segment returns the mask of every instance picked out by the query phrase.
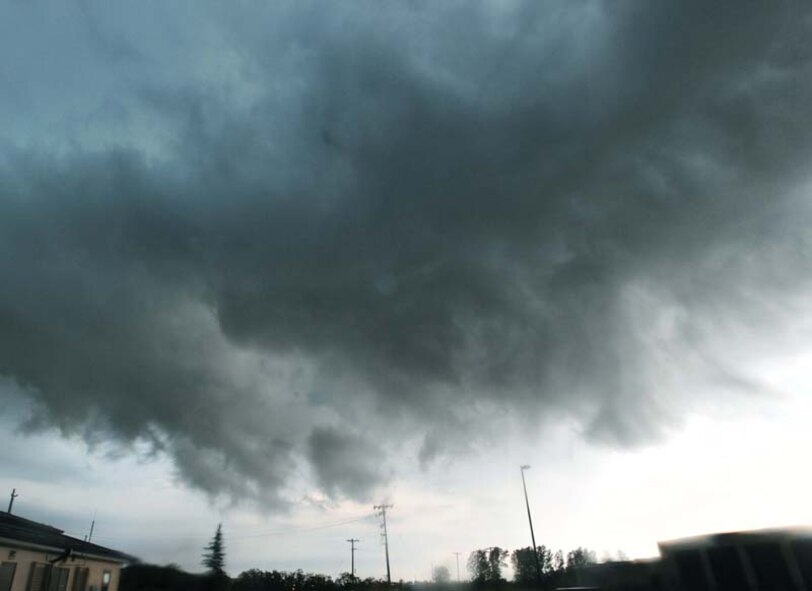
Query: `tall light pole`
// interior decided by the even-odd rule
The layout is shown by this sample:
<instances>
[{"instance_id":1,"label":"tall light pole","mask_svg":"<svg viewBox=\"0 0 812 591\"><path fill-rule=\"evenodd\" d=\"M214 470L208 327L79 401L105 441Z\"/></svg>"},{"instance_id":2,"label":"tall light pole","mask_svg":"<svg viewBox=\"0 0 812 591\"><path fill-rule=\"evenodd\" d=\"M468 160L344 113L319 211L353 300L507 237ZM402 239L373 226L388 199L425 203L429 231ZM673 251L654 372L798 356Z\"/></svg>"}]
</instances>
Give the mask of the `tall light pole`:
<instances>
[{"instance_id":1,"label":"tall light pole","mask_svg":"<svg viewBox=\"0 0 812 591\"><path fill-rule=\"evenodd\" d=\"M456 557L456 562L457 580L458 584L460 581L460 577L459 560L460 552L454 552L454 553Z\"/></svg>"},{"instance_id":2,"label":"tall light pole","mask_svg":"<svg viewBox=\"0 0 812 591\"><path fill-rule=\"evenodd\" d=\"M532 550L535 561L537 580L540 584L541 580L541 569L535 540L532 520L526 486L525 476L524 471L531 468L529 465L522 465L520 468L526 505L527 513L531 536L532 546Z\"/></svg>"}]
</instances>

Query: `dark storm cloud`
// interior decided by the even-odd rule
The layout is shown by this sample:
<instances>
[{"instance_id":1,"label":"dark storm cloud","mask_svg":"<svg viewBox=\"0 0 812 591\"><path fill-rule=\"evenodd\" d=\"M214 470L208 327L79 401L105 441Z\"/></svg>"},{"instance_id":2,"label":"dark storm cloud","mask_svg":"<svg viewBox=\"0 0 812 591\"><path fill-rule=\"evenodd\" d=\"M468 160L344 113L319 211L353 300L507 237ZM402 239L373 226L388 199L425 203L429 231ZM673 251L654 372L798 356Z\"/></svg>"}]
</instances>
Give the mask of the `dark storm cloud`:
<instances>
[{"instance_id":1,"label":"dark storm cloud","mask_svg":"<svg viewBox=\"0 0 812 591\"><path fill-rule=\"evenodd\" d=\"M383 433L383 418L395 442L425 434L420 460L429 461L496 412L513 412L533 422L564 413L576 417L590 437L630 445L658 435L664 424L689 406L683 390L759 390L737 363L742 348L788 320L810 270L806 168L811 153L809 11L746 3L710 7L695 3L539 3L521 5L417 4L367 7L301 5L248 15L199 12L189 18L202 36L177 35L207 59L193 63L188 46L159 47L166 65L159 75L138 68L157 62L147 48L123 39L117 61L136 55L132 76L109 85L110 95L99 100L128 123L112 144L90 124L86 143L69 137L66 147L36 131L5 151L0 202L0 370L38 402L42 421L126 441L144 437L173 456L186 481L207 491L282 503L285 484L301 460L309 461L318 484L330 495L365 499L386 471L349 461L363 445L354 432ZM109 14L92 20L97 42L111 20Z\"/></svg>"},{"instance_id":2,"label":"dark storm cloud","mask_svg":"<svg viewBox=\"0 0 812 591\"><path fill-rule=\"evenodd\" d=\"M355 435L340 433L331 429L319 427L312 432L308 440L308 456L315 471L318 483L326 493L335 496L342 494L357 499L368 500L369 494L382 479L382 475L380 465L382 461L381 452L369 442Z\"/></svg>"}]
</instances>

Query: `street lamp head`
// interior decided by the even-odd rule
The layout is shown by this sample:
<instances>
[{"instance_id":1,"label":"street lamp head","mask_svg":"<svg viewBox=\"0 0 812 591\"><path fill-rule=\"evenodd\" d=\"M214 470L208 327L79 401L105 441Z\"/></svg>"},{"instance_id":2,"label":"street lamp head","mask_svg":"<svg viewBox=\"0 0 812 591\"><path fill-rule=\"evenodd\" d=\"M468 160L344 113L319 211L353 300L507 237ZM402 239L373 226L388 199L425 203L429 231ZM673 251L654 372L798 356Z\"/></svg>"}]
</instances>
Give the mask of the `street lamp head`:
<instances>
[{"instance_id":1,"label":"street lamp head","mask_svg":"<svg viewBox=\"0 0 812 591\"><path fill-rule=\"evenodd\" d=\"M528 469L532 468L531 467L530 465L522 465L520 468L522 471Z\"/></svg>"}]
</instances>

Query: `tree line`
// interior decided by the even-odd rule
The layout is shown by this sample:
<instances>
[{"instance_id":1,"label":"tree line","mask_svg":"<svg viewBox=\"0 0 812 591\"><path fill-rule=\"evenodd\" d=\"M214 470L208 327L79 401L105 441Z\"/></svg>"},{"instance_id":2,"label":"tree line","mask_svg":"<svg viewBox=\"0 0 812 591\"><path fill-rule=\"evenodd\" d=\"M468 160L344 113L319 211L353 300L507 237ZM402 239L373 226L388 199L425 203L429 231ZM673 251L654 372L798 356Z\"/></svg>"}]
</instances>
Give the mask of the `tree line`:
<instances>
[{"instance_id":1,"label":"tree line","mask_svg":"<svg viewBox=\"0 0 812 591\"><path fill-rule=\"evenodd\" d=\"M524 586L539 586L544 589L578 584L578 571L596 562L595 553L585 548L579 547L565 554L560 550L554 552L542 544L535 549L529 546L510 552L497 546L474 550L468 557L468 567L472 582L477 585L499 585L507 582L502 574L509 558L514 572L513 581Z\"/></svg>"},{"instance_id":2,"label":"tree line","mask_svg":"<svg viewBox=\"0 0 812 591\"><path fill-rule=\"evenodd\" d=\"M405 583L394 583L391 587L382 579L354 577L347 572L336 578L320 574L308 573L298 570L291 572L274 570L270 571L251 569L243 572L233 579L228 577L218 578L209 573L193 574L185 572L175 565L161 566L139 564L130 566L122 570L120 591L323 591L382 591L386 589L407 587Z\"/></svg>"},{"instance_id":3,"label":"tree line","mask_svg":"<svg viewBox=\"0 0 812 591\"><path fill-rule=\"evenodd\" d=\"M362 579L345 572L335 579L329 576L304 572L299 570L293 572L253 569L242 572L235 578L230 578L225 571L225 548L221 526L218 526L214 536L204 550L202 563L207 572L198 575L184 572L176 566L133 565L122 570L120 591L365 591L380 591L394 587L411 587L401 581L390 586L385 580L370 578ZM596 562L594 553L580 547L565 554L560 550L555 552L543 545L536 548L526 547L510 552L497 546L475 550L469 555L467 564L472 584L478 587L491 587L508 585L503 573L509 559L514 572L513 581L517 586L550 589L578 584L578 571ZM451 586L450 573L446 567L436 567L431 575L437 587Z\"/></svg>"}]
</instances>

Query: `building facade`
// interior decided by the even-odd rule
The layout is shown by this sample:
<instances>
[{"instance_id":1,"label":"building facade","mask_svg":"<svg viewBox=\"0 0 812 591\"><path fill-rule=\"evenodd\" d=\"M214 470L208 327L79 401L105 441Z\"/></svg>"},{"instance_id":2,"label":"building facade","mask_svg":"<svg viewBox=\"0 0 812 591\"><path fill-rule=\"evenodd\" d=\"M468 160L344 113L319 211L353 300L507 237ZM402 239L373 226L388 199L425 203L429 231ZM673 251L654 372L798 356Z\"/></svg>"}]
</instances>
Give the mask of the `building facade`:
<instances>
[{"instance_id":1,"label":"building facade","mask_svg":"<svg viewBox=\"0 0 812 591\"><path fill-rule=\"evenodd\" d=\"M0 591L118 591L121 567L136 560L132 556L69 536L59 529L4 512L0 512Z\"/></svg>"}]
</instances>

